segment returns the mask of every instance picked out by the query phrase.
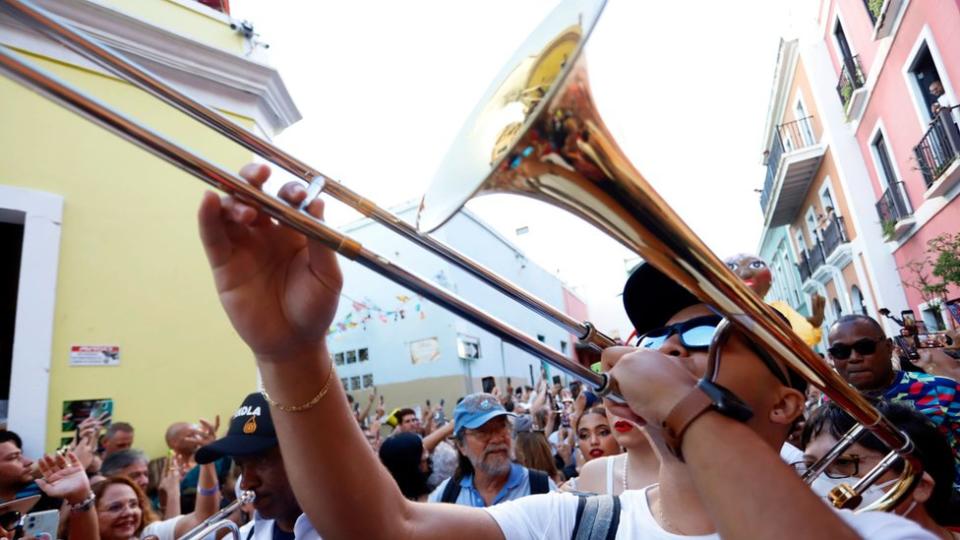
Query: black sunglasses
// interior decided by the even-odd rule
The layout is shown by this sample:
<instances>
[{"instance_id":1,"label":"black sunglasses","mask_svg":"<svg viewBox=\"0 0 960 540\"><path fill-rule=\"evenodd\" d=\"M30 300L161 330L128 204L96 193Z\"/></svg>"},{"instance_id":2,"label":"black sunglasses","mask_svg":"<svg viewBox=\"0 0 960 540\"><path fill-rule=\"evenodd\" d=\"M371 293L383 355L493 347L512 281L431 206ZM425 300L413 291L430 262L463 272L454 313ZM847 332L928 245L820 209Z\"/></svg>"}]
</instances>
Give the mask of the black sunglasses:
<instances>
[{"instance_id":1,"label":"black sunglasses","mask_svg":"<svg viewBox=\"0 0 960 540\"><path fill-rule=\"evenodd\" d=\"M837 343L828 348L828 352L832 358L839 360L847 360L855 350L859 355L866 355L873 354L876 350L878 344L885 340L885 338L873 339L867 338L863 338L851 344Z\"/></svg>"},{"instance_id":2,"label":"black sunglasses","mask_svg":"<svg viewBox=\"0 0 960 540\"><path fill-rule=\"evenodd\" d=\"M641 336L638 341L638 347L657 349L661 347L672 335L677 334L682 345L689 350L704 350L708 349L718 326L723 319L720 315L707 315L654 329Z\"/></svg>"}]
</instances>

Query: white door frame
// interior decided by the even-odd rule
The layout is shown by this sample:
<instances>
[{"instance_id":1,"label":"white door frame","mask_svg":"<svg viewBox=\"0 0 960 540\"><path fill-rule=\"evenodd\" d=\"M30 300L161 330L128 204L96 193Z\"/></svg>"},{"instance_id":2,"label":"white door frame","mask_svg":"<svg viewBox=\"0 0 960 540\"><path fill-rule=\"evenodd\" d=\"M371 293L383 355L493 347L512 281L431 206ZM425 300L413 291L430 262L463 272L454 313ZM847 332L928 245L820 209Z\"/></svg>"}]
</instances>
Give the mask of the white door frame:
<instances>
[{"instance_id":1,"label":"white door frame","mask_svg":"<svg viewBox=\"0 0 960 540\"><path fill-rule=\"evenodd\" d=\"M4 185L0 185L0 200L3 208L24 213L24 233L14 335L8 420L8 428L22 436L24 455L37 457L43 454L45 444L54 317L63 207L63 197L56 194Z\"/></svg>"}]
</instances>

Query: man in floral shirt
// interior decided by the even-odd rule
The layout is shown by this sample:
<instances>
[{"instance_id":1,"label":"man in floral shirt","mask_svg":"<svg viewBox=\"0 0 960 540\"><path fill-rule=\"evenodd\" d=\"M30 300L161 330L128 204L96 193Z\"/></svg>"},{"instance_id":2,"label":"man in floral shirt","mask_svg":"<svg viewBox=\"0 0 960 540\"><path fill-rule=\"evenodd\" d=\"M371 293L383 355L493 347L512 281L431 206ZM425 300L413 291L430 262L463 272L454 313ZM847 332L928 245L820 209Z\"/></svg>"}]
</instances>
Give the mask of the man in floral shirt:
<instances>
[{"instance_id":1,"label":"man in floral shirt","mask_svg":"<svg viewBox=\"0 0 960 540\"><path fill-rule=\"evenodd\" d=\"M881 326L872 318L862 315L846 315L832 325L828 338L830 346L828 352L839 374L848 382L866 395L876 398L908 404L928 417L946 437L953 451L958 474L953 484L960 489L960 383L952 379L917 372L895 371L892 364L893 344L891 339L886 337Z\"/></svg>"}]
</instances>

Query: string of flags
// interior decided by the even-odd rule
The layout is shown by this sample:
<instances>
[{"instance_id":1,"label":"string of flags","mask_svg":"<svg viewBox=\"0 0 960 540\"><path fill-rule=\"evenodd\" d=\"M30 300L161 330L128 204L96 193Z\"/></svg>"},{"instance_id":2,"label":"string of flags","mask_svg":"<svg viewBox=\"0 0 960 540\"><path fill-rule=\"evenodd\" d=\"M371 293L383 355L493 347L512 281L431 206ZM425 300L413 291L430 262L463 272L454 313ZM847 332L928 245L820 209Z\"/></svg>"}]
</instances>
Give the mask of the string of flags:
<instances>
[{"instance_id":1,"label":"string of flags","mask_svg":"<svg viewBox=\"0 0 960 540\"><path fill-rule=\"evenodd\" d=\"M366 331L369 324L376 322L387 324L404 320L410 315L417 317L421 320L426 319L426 312L423 308L423 298L418 295L414 297L404 294L398 294L394 297L397 303L392 309L384 309L371 299L365 296L361 301L344 294L340 296L350 302L351 308L344 317L334 322L328 331L328 336L359 328Z\"/></svg>"}]
</instances>

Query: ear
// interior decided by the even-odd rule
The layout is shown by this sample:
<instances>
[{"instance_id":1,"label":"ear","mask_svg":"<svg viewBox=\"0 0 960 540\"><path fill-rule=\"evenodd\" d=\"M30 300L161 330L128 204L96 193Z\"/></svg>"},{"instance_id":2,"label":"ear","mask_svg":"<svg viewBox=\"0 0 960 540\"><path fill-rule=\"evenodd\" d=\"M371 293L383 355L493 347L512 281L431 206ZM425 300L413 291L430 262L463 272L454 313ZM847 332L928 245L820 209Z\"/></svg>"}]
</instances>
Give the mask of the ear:
<instances>
[{"instance_id":1,"label":"ear","mask_svg":"<svg viewBox=\"0 0 960 540\"><path fill-rule=\"evenodd\" d=\"M917 486L913 491L911 495L912 499L922 505L928 501L932 495L935 484L935 482L927 472L924 472L921 477L920 481Z\"/></svg>"},{"instance_id":2,"label":"ear","mask_svg":"<svg viewBox=\"0 0 960 540\"><path fill-rule=\"evenodd\" d=\"M769 413L769 419L772 423L784 425L790 425L799 417L803 414L806 399L804 394L795 389L781 386L778 390L778 395Z\"/></svg>"}]
</instances>

